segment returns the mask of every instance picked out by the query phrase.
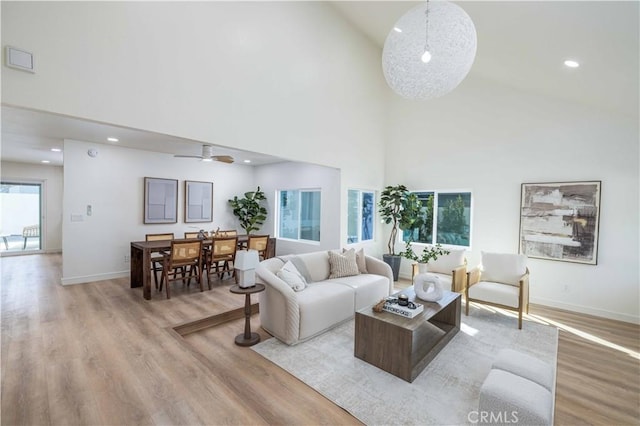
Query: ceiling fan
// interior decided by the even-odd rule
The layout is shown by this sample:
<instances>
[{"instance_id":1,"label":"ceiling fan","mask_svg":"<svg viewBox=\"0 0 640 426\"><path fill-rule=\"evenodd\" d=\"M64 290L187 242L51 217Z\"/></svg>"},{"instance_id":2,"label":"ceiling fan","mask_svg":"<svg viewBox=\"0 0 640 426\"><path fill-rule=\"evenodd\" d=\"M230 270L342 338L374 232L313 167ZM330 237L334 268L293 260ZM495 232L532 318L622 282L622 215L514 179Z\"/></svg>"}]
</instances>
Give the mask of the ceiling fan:
<instances>
[{"instance_id":1,"label":"ceiling fan","mask_svg":"<svg viewBox=\"0 0 640 426\"><path fill-rule=\"evenodd\" d=\"M195 158L200 159L203 161L218 161L226 163L233 163L234 161L233 157L226 155L213 155L213 146L209 145L202 145L202 155L198 156L190 155L174 155L174 157L181 158Z\"/></svg>"}]
</instances>

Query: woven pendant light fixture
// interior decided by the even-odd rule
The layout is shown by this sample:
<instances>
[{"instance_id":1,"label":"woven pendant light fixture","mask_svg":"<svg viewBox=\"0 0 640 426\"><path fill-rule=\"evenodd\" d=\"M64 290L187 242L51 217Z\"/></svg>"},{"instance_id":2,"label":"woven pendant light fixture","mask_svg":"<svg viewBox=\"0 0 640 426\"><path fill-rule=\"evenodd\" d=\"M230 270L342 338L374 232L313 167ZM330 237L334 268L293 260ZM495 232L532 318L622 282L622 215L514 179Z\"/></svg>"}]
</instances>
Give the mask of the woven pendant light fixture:
<instances>
[{"instance_id":1,"label":"woven pendant light fixture","mask_svg":"<svg viewBox=\"0 0 640 426\"><path fill-rule=\"evenodd\" d=\"M388 84L398 94L409 99L427 99L440 97L455 89L467 75L473 63L477 47L477 38L474 24L466 12L455 4L445 1L428 1L411 9L400 18L389 33L385 42L382 58L383 73Z\"/></svg>"}]
</instances>

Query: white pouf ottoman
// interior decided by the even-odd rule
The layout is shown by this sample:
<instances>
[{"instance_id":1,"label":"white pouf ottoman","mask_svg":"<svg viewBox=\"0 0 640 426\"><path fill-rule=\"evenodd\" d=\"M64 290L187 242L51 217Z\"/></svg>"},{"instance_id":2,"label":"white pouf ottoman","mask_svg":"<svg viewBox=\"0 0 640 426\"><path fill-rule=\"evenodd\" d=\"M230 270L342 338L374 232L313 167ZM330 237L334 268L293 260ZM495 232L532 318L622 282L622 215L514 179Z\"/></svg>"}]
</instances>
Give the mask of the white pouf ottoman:
<instances>
[{"instance_id":1,"label":"white pouf ottoman","mask_svg":"<svg viewBox=\"0 0 640 426\"><path fill-rule=\"evenodd\" d=\"M506 371L497 369L492 369L481 387L479 402L479 423L510 425L516 424L521 425L551 425L553 420L553 406L552 393L542 386L532 381Z\"/></svg>"},{"instance_id":2,"label":"white pouf ottoman","mask_svg":"<svg viewBox=\"0 0 640 426\"><path fill-rule=\"evenodd\" d=\"M500 369L522 377L532 381L546 388L547 390L552 391L555 386L555 369L549 364L535 357L510 349L503 349L498 354L492 365L492 369Z\"/></svg>"},{"instance_id":3,"label":"white pouf ottoman","mask_svg":"<svg viewBox=\"0 0 640 426\"><path fill-rule=\"evenodd\" d=\"M480 389L479 406L479 422L490 424L549 425L553 424L553 420L555 400L555 367L530 355L509 349L504 349L499 352L492 365L492 369Z\"/></svg>"}]
</instances>

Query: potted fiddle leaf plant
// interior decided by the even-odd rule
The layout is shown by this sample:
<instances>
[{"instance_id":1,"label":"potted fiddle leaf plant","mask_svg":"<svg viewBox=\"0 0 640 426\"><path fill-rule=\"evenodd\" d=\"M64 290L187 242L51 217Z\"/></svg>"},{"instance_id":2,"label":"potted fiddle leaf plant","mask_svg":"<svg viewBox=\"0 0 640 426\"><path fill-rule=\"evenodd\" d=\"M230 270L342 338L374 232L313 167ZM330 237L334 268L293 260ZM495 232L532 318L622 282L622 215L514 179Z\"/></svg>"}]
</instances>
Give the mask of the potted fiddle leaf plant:
<instances>
[{"instance_id":1,"label":"potted fiddle leaf plant","mask_svg":"<svg viewBox=\"0 0 640 426\"><path fill-rule=\"evenodd\" d=\"M395 252L395 247L398 237L398 230L403 229L410 230L420 226L421 220L421 203L417 196L407 190L406 186L402 185L388 186L381 192L380 200L378 204L378 210L384 223L392 225L387 246L388 252L383 255L383 260L392 267L394 282L398 279L400 264L402 258L400 254Z\"/></svg>"},{"instance_id":2,"label":"potted fiddle leaf plant","mask_svg":"<svg viewBox=\"0 0 640 426\"><path fill-rule=\"evenodd\" d=\"M266 198L264 192L260 190L259 185L256 191L245 192L243 199L236 196L228 201L233 210L233 214L239 219L241 227L246 231L247 235L251 234L252 231L256 231L260 229L267 217L267 210L262 203Z\"/></svg>"}]
</instances>

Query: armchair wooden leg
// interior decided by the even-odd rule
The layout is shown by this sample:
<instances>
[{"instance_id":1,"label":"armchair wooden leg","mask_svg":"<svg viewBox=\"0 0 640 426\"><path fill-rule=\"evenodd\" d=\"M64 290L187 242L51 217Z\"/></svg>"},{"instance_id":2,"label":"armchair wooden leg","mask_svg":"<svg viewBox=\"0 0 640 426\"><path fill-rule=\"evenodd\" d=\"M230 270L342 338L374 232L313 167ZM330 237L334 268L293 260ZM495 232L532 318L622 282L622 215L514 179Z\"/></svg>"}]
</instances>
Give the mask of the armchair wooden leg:
<instances>
[{"instance_id":1,"label":"armchair wooden leg","mask_svg":"<svg viewBox=\"0 0 640 426\"><path fill-rule=\"evenodd\" d=\"M522 308L520 308L518 312L518 327L521 331L522 327Z\"/></svg>"},{"instance_id":2,"label":"armchair wooden leg","mask_svg":"<svg viewBox=\"0 0 640 426\"><path fill-rule=\"evenodd\" d=\"M465 296L465 315L468 316L469 314L469 301L468 294L465 294L466 298Z\"/></svg>"}]
</instances>

